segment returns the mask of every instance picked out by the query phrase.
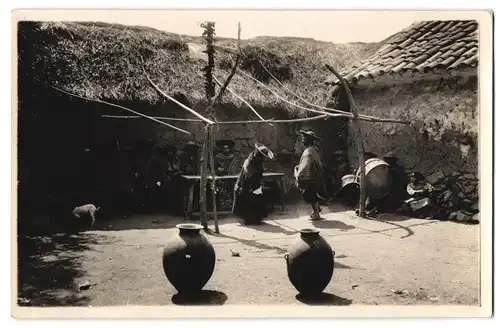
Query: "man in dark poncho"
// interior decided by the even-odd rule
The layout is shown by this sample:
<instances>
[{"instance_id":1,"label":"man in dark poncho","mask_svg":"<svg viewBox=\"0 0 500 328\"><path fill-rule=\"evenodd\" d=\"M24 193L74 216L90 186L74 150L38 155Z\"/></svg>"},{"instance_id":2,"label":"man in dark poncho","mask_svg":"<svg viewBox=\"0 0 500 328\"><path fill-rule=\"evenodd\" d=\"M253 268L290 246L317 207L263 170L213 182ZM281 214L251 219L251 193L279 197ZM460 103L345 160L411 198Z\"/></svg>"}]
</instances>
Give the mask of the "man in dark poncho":
<instances>
[{"instance_id":1,"label":"man in dark poncho","mask_svg":"<svg viewBox=\"0 0 500 328\"><path fill-rule=\"evenodd\" d=\"M254 152L253 150L245 161L239 174L234 190L233 214L242 218L246 224L259 224L267 215L266 206L262 192L262 180L264 168L263 164L265 159L273 159L274 155L267 147L257 142Z\"/></svg>"},{"instance_id":2,"label":"man in dark poncho","mask_svg":"<svg viewBox=\"0 0 500 328\"><path fill-rule=\"evenodd\" d=\"M321 209L318 201L326 199L328 194L324 178L323 169L319 153L314 146L314 141L320 139L311 131L307 131L301 130L303 144L306 148L303 152L299 164L295 168L295 175L297 186L301 191L303 199L312 207L313 211L310 216L312 220L317 220L321 219L320 215Z\"/></svg>"}]
</instances>

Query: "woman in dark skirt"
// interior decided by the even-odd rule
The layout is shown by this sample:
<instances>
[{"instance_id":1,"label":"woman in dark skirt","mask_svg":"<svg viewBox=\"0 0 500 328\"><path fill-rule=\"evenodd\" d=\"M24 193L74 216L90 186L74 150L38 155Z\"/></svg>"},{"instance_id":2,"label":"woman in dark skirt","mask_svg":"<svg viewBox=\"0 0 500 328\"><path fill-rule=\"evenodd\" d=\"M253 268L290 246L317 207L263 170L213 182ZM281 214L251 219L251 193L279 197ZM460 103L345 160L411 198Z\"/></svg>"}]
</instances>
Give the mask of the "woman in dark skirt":
<instances>
[{"instance_id":1,"label":"woman in dark skirt","mask_svg":"<svg viewBox=\"0 0 500 328\"><path fill-rule=\"evenodd\" d=\"M265 201L262 191L262 185L261 185L264 169L263 165L265 158L273 160L274 156L272 151L262 144L257 143L253 152L246 159L241 170L234 189L233 214L243 219L245 224L260 224L263 219L267 217L267 213Z\"/></svg>"},{"instance_id":2,"label":"woman in dark skirt","mask_svg":"<svg viewBox=\"0 0 500 328\"><path fill-rule=\"evenodd\" d=\"M215 143L220 150L215 156L215 164L216 174L220 176L229 175L234 175L238 174L237 159L233 152L235 144L234 140L219 140ZM233 201L233 196L234 180L230 179L222 179L220 180L216 180L217 196L217 207L225 211L227 210L231 210Z\"/></svg>"}]
</instances>

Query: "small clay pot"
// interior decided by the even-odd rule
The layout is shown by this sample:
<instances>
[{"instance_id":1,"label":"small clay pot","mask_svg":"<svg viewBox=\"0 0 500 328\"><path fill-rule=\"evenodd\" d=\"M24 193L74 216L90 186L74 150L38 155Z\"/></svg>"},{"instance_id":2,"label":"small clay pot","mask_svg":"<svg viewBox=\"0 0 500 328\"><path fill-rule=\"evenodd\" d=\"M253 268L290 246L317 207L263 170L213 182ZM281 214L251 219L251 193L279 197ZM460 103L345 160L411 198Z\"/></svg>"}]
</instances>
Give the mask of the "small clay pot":
<instances>
[{"instance_id":1,"label":"small clay pot","mask_svg":"<svg viewBox=\"0 0 500 328\"><path fill-rule=\"evenodd\" d=\"M201 291L214 272L216 259L215 251L208 238L200 233L202 226L197 224L178 224L179 234L171 238L164 247L163 256L163 267L166 277L179 293L192 294Z\"/></svg>"},{"instance_id":2,"label":"small clay pot","mask_svg":"<svg viewBox=\"0 0 500 328\"><path fill-rule=\"evenodd\" d=\"M301 295L311 295L320 294L328 285L333 275L334 267L334 255L335 253L325 239L319 235L321 229L313 228L300 229L300 236L295 243L291 245L285 257L287 264L287 271L289 279L292 284Z\"/></svg>"}]
</instances>

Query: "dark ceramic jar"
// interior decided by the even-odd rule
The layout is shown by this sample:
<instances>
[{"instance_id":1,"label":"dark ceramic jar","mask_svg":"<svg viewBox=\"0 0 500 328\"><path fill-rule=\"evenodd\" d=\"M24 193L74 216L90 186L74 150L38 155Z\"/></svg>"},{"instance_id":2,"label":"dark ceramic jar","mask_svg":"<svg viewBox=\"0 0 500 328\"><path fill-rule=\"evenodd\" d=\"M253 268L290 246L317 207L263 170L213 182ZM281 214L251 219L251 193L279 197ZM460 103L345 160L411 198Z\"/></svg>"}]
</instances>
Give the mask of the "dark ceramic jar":
<instances>
[{"instance_id":1,"label":"dark ceramic jar","mask_svg":"<svg viewBox=\"0 0 500 328\"><path fill-rule=\"evenodd\" d=\"M163 267L166 277L179 293L192 293L199 292L205 285L211 277L214 271L216 258L214 249L207 237L200 233L202 226L197 224L178 224L179 233L168 241L163 252Z\"/></svg>"},{"instance_id":2,"label":"dark ceramic jar","mask_svg":"<svg viewBox=\"0 0 500 328\"><path fill-rule=\"evenodd\" d=\"M291 245L285 257L287 264L287 270L290 281L300 294L305 295L312 295L321 293L328 285L333 275L334 267L334 252L324 238L319 235L321 229L313 228L300 229L300 236L295 243Z\"/></svg>"}]
</instances>

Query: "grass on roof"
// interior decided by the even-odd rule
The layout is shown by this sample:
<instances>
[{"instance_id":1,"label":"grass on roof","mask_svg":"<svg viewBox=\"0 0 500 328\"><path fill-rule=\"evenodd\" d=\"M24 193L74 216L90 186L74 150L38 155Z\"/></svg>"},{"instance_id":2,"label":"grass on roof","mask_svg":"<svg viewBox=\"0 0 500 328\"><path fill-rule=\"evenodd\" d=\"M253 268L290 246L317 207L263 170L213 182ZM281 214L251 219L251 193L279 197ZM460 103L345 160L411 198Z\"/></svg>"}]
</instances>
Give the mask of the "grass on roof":
<instances>
[{"instance_id":1,"label":"grass on roof","mask_svg":"<svg viewBox=\"0 0 500 328\"><path fill-rule=\"evenodd\" d=\"M141 101L153 105L166 101L150 85L143 73L143 67L152 79L168 94L183 94L193 103L205 103L204 80L202 69L205 64L202 54L194 55L188 44L197 45L198 51L204 49L204 42L201 36L188 36L165 32L147 27L91 22L20 22L18 35L20 78L32 79L47 85L53 85L84 97L119 102ZM330 101L330 91L323 83L330 74L324 67L325 62L340 69L351 65L375 51L379 44L368 43L336 44L309 39L291 38L259 37L242 41L242 50L245 55L241 61L240 68L272 87L292 102L301 102L283 91L276 82L272 80L261 66L259 60L289 88L310 102L325 106ZM284 108L297 114L295 107L288 105L248 78L236 74L229 87L254 106ZM227 53L217 51L216 56L216 75L222 82L229 73L232 63ZM241 107L246 105L227 92L222 101L226 104ZM216 44L236 48L236 40L217 38Z\"/></svg>"}]
</instances>

